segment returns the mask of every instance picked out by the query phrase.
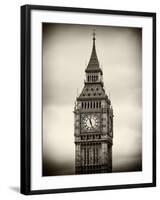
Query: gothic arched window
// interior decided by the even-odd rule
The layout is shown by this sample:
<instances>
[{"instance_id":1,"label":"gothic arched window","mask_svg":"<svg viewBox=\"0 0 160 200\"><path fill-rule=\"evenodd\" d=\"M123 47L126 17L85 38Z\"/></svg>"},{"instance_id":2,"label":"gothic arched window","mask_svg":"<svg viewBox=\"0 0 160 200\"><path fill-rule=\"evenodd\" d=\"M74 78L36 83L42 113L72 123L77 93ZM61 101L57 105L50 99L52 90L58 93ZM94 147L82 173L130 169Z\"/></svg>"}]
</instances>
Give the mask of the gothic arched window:
<instances>
[{"instance_id":1,"label":"gothic arched window","mask_svg":"<svg viewBox=\"0 0 160 200\"><path fill-rule=\"evenodd\" d=\"M98 109L98 103L97 101L96 106Z\"/></svg>"}]
</instances>

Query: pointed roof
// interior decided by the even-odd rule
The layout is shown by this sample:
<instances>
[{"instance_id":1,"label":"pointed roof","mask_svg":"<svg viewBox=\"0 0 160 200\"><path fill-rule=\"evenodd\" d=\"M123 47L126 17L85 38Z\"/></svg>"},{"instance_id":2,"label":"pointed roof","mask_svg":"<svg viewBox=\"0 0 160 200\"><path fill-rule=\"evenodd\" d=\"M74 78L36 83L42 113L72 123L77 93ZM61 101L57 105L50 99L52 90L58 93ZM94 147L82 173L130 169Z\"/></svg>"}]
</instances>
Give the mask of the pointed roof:
<instances>
[{"instance_id":1,"label":"pointed roof","mask_svg":"<svg viewBox=\"0 0 160 200\"><path fill-rule=\"evenodd\" d=\"M91 56L89 62L85 71L86 72L101 72L102 74L102 71L100 67L99 68L99 63L96 51L95 39L96 40L95 36L95 32L93 32L93 43Z\"/></svg>"}]
</instances>

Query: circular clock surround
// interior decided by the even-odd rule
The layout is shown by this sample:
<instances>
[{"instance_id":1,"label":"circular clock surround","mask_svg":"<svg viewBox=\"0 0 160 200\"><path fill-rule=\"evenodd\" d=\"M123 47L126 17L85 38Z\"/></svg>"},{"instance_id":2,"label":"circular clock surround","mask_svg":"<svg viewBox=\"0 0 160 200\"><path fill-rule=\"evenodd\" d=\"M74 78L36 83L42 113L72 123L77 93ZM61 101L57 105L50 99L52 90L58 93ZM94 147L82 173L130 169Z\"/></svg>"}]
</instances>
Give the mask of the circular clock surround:
<instances>
[{"instance_id":1,"label":"circular clock surround","mask_svg":"<svg viewBox=\"0 0 160 200\"><path fill-rule=\"evenodd\" d=\"M93 131L98 130L100 126L100 122L99 115L97 114L82 114L81 125L82 131Z\"/></svg>"}]
</instances>

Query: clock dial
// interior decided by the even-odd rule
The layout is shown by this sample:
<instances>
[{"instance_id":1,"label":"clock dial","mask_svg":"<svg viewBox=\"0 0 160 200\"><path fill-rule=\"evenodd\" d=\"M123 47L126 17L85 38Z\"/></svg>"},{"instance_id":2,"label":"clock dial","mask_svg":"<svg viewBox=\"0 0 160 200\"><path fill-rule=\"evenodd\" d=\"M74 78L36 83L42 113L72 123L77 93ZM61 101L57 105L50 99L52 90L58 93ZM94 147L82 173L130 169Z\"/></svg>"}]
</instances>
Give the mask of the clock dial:
<instances>
[{"instance_id":1,"label":"clock dial","mask_svg":"<svg viewBox=\"0 0 160 200\"><path fill-rule=\"evenodd\" d=\"M99 127L99 123L100 125L99 120L99 115L95 114L83 114L82 117L81 124L82 130L89 131L93 131L98 129Z\"/></svg>"}]
</instances>

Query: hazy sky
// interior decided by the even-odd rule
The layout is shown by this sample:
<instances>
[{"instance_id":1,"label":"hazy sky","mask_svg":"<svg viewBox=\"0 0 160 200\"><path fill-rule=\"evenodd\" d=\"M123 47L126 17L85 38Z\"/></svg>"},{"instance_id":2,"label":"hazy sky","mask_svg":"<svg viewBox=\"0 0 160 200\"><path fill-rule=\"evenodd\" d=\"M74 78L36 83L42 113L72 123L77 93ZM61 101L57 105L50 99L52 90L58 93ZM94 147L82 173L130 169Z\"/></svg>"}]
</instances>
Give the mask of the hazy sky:
<instances>
[{"instance_id":1,"label":"hazy sky","mask_svg":"<svg viewBox=\"0 0 160 200\"><path fill-rule=\"evenodd\" d=\"M96 30L96 47L98 58L103 70L103 77L106 93L110 95L114 113L114 127L113 150L113 171L127 171L138 170L141 168L142 130L142 109L141 100L142 90L141 86L142 76L142 68L141 29L135 28L92 26L61 24L43 24L43 160L43 164L45 175L48 169L48 174L70 174L74 173L75 152L74 139L74 113L73 115L74 104L77 94L77 87L80 94L84 85L85 69L90 57L92 48L92 34L94 27Z\"/></svg>"}]
</instances>

